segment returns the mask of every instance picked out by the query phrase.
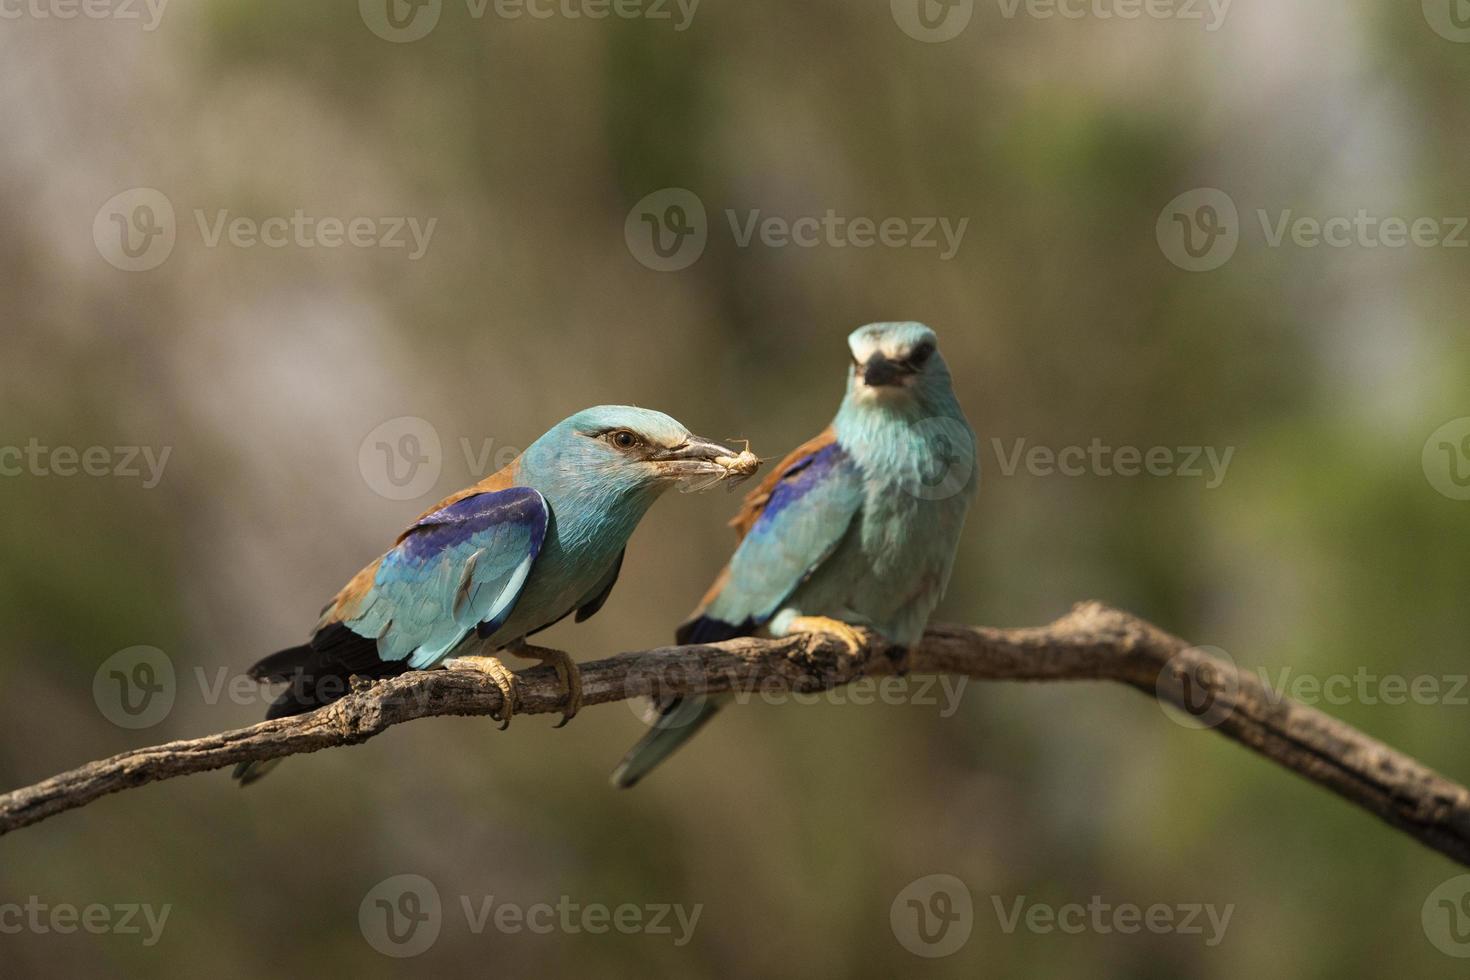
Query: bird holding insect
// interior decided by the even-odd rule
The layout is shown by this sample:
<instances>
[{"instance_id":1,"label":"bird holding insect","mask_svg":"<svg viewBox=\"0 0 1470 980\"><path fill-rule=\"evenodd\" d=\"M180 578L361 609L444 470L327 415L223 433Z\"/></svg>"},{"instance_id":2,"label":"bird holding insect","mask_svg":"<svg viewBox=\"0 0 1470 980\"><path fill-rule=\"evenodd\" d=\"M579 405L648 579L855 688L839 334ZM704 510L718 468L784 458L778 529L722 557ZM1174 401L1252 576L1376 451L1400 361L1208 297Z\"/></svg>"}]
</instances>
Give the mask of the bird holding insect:
<instances>
[{"instance_id":1,"label":"bird holding insect","mask_svg":"<svg viewBox=\"0 0 1470 980\"><path fill-rule=\"evenodd\" d=\"M304 713L346 695L351 677L378 678L443 664L485 671L503 692L502 724L508 723L516 705L516 680L497 653L507 651L553 664L567 692L562 725L578 712L582 691L576 665L565 652L529 644L526 638L571 614L580 622L600 610L616 583L629 537L655 500L676 483L696 489L749 476L760 463L755 456L694 435L678 421L660 412L625 406L601 406L577 413L552 428L502 470L434 505L399 535L391 549L357 573L326 607L307 643L275 653L250 668L254 679L289 684L269 708L268 719ZM234 775L244 784L260 777L272 763L251 762L238 766Z\"/></svg>"}]
</instances>

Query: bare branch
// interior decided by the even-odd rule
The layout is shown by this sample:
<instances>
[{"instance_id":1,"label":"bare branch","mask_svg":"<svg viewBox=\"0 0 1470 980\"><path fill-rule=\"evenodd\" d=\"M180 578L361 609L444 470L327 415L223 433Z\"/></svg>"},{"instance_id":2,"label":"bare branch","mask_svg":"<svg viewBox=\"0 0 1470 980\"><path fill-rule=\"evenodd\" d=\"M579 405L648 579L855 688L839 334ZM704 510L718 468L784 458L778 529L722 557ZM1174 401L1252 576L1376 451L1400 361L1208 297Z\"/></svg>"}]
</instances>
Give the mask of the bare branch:
<instances>
[{"instance_id":1,"label":"bare branch","mask_svg":"<svg viewBox=\"0 0 1470 980\"><path fill-rule=\"evenodd\" d=\"M1455 861L1470 867L1470 791L1346 724L1268 690L1258 678L1135 617L1097 603L1084 603L1046 627L1009 629L940 625L931 628L905 665L899 652L870 634L868 648L853 656L834 636L800 635L774 639L744 638L713 645L659 648L583 664L584 705L605 703L653 693L719 693L775 687L806 692L834 688L862 677L889 675L905 669L924 674L947 673L985 680L1109 680L1124 683L1177 707L1278 764L1324 786ZM268 759L363 742L391 726L426 716L494 714L501 708L501 692L487 676L471 670L435 670L410 673L362 688L324 709L232 731L125 752L0 796L0 833L7 833L119 790L254 759ZM560 711L561 688L551 667L521 671L518 715Z\"/></svg>"}]
</instances>

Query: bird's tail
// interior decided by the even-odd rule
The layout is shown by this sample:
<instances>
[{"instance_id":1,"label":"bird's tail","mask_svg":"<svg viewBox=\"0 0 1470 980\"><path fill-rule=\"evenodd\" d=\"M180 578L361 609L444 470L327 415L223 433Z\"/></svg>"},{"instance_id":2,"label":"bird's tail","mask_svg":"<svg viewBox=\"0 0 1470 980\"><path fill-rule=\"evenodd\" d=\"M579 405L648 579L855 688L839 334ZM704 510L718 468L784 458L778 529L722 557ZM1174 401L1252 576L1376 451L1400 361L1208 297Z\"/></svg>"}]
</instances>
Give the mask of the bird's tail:
<instances>
[{"instance_id":1,"label":"bird's tail","mask_svg":"<svg viewBox=\"0 0 1470 980\"><path fill-rule=\"evenodd\" d=\"M724 699L696 695L672 697L659 705L659 716L645 736L629 750L611 775L611 783L617 788L630 788L695 734L718 710ZM676 633L676 641L681 644L713 643L749 633L754 624L733 625L707 615L700 615L680 626Z\"/></svg>"},{"instance_id":2,"label":"bird's tail","mask_svg":"<svg viewBox=\"0 0 1470 980\"><path fill-rule=\"evenodd\" d=\"M318 633L309 644L288 648L267 656L248 669L247 675L258 682L286 682L287 686L268 707L266 720L307 713L350 694L352 675L376 678L404 672L406 664L377 662L375 641L358 636L338 624ZM236 765L232 775L243 787L257 781L277 765L281 759L247 761Z\"/></svg>"},{"instance_id":3,"label":"bird's tail","mask_svg":"<svg viewBox=\"0 0 1470 980\"><path fill-rule=\"evenodd\" d=\"M662 705L659 716L650 729L627 753L611 775L611 783L618 788L630 788L698 731L719 709L721 700L700 695L684 697L675 697Z\"/></svg>"}]
</instances>

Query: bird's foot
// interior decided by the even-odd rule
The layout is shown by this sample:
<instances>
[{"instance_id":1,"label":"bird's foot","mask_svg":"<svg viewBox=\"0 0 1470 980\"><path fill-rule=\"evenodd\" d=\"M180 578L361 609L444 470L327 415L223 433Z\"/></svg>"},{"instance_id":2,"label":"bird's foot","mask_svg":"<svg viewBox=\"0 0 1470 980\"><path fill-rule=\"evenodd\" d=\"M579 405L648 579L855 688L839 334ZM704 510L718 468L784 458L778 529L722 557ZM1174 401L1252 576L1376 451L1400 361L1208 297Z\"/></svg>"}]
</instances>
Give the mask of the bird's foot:
<instances>
[{"instance_id":1,"label":"bird's foot","mask_svg":"<svg viewBox=\"0 0 1470 980\"><path fill-rule=\"evenodd\" d=\"M475 655L454 658L445 663L446 668L450 669L479 671L489 676L502 693L502 707L499 714L491 716L500 723L499 730L507 729L519 698L518 691L519 683L514 674L498 657Z\"/></svg>"},{"instance_id":2,"label":"bird's foot","mask_svg":"<svg viewBox=\"0 0 1470 980\"><path fill-rule=\"evenodd\" d=\"M835 636L847 646L849 654L855 657L861 654L866 648L866 643L861 632L852 625L836 619L824 616L798 616L791 619L784 632L788 634L797 632L810 633L821 633Z\"/></svg>"},{"instance_id":3,"label":"bird's foot","mask_svg":"<svg viewBox=\"0 0 1470 980\"><path fill-rule=\"evenodd\" d=\"M582 704L582 683L579 669L570 655L560 650L523 643L510 648L516 655L527 658L540 660L553 666L566 694L566 701L561 719L555 727L559 728L565 726L578 712Z\"/></svg>"}]
</instances>

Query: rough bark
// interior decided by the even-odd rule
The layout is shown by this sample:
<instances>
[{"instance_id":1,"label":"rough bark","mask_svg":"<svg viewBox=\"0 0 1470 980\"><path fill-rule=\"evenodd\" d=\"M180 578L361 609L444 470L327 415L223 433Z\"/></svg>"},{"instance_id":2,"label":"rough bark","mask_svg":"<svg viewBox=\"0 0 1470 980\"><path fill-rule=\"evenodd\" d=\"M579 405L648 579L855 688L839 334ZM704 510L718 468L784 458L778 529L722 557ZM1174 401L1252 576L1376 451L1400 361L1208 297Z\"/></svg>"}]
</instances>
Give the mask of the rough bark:
<instances>
[{"instance_id":1,"label":"rough bark","mask_svg":"<svg viewBox=\"0 0 1470 980\"><path fill-rule=\"evenodd\" d=\"M1055 681L1106 680L1121 682L1193 715L1200 723L1327 788L1457 862L1470 866L1470 791L1348 725L1269 690L1258 678L1133 616L1097 603L1084 603L1048 626L1016 629L935 625L907 659L870 634L866 648L853 654L834 636L805 634L773 639L743 638L712 645L662 648L626 654L582 665L584 704L593 705L655 693L716 693L777 687L810 692L905 670L925 674L949 673L979 680ZM391 726L427 716L497 714L502 706L502 693L488 677L476 671L451 669L411 673L360 688L331 706L306 715L264 722L242 729L125 752L0 796L0 833L6 833L121 790L172 777L229 766L245 760L273 758L363 742ZM540 667L521 672L517 715L557 712L562 694L553 669Z\"/></svg>"}]
</instances>

